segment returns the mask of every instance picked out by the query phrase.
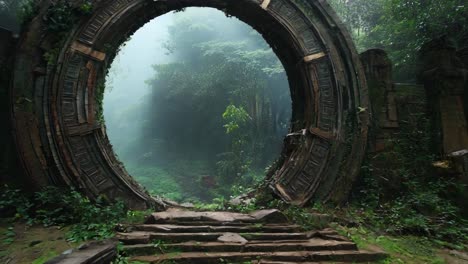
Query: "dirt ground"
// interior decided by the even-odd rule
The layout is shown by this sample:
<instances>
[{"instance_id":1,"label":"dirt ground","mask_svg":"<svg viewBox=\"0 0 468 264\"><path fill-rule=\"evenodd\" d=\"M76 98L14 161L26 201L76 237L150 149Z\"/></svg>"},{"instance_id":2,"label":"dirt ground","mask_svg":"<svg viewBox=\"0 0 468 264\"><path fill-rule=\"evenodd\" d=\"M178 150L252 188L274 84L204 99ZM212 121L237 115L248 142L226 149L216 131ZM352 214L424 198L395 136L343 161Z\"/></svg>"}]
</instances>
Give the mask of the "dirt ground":
<instances>
[{"instance_id":1,"label":"dirt ground","mask_svg":"<svg viewBox=\"0 0 468 264\"><path fill-rule=\"evenodd\" d=\"M32 264L41 264L69 249L77 246L78 245L66 241L65 234L67 229L61 229L57 227L52 227L34 226L30 227L21 223L15 223L14 225L6 223L0 223L0 263L5 264ZM8 229L13 226L13 229Z\"/></svg>"},{"instance_id":2,"label":"dirt ground","mask_svg":"<svg viewBox=\"0 0 468 264\"><path fill-rule=\"evenodd\" d=\"M445 250L440 250L438 253L438 255L444 259L446 264L468 264L468 252L460 252L460 251L444 249Z\"/></svg>"}]
</instances>

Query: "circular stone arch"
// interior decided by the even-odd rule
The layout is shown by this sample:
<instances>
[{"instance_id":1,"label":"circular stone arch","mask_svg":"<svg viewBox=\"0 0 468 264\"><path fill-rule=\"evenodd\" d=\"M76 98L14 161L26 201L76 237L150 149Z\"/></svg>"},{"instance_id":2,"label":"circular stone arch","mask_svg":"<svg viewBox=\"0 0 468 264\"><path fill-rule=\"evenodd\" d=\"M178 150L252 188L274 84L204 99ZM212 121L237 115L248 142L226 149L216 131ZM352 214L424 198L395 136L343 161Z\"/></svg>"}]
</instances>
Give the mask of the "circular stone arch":
<instances>
[{"instance_id":1,"label":"circular stone arch","mask_svg":"<svg viewBox=\"0 0 468 264\"><path fill-rule=\"evenodd\" d=\"M158 202L132 179L114 153L105 131L105 126L99 114L106 72L120 46L128 36L152 19L167 12L195 6L216 8L247 23L259 32L270 45L284 66L289 80L293 107L290 132L285 139L281 156L265 180L270 189L287 202L298 205L303 205L310 200L332 201L338 203L345 201L358 173L365 151L369 118L367 110L368 98L365 80L356 51L348 34L326 2L322 0L94 0L92 14L79 18L79 23L75 25L57 45L57 37L46 30L47 26L43 17L51 2L42 1L38 16L31 21L20 39L16 54L13 83L11 88L12 116L16 141L21 159L31 184L38 186L49 185L70 186L79 190L91 198L103 196L111 200L121 198L132 208L145 208Z\"/></svg>"}]
</instances>

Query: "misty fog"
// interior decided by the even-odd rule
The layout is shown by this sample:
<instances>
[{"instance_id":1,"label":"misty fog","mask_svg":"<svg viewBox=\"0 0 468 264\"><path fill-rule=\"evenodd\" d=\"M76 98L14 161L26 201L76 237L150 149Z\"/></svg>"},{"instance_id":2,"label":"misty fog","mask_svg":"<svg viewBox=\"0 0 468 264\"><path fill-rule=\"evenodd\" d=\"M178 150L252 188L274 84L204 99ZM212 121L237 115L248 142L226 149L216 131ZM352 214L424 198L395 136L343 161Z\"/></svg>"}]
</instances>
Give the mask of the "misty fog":
<instances>
[{"instance_id":1,"label":"misty fog","mask_svg":"<svg viewBox=\"0 0 468 264\"><path fill-rule=\"evenodd\" d=\"M236 18L228 17L221 11L209 8L188 8L182 12L172 12L154 19L138 30L121 48L112 65L106 80L106 89L104 99L104 114L108 135L116 153L131 175L154 195L161 195L177 201L206 201L218 197L228 197L247 191L264 177L268 166L279 157L283 139L288 130L291 113L291 102L286 74L280 62L259 33Z\"/></svg>"}]
</instances>

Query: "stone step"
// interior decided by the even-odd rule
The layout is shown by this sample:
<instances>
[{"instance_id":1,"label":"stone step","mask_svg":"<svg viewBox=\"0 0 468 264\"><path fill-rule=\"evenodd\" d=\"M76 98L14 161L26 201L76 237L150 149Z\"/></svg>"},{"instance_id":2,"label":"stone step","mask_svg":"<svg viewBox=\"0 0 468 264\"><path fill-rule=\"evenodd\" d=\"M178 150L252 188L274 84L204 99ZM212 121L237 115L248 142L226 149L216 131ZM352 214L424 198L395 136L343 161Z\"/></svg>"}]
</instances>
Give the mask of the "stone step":
<instances>
[{"instance_id":1,"label":"stone step","mask_svg":"<svg viewBox=\"0 0 468 264\"><path fill-rule=\"evenodd\" d=\"M237 243L209 242L188 242L173 244L161 244L163 245L148 244L128 245L123 247L123 248L127 255L150 255L159 254L165 252L238 252L257 252L280 251L284 252L291 251L312 251L353 250L357 250L357 246L353 242L333 241L318 239L312 239L308 240L303 240L283 242L277 241L249 242L245 244Z\"/></svg>"},{"instance_id":2,"label":"stone step","mask_svg":"<svg viewBox=\"0 0 468 264\"><path fill-rule=\"evenodd\" d=\"M325 262L293 262L275 261L267 260L259 259L261 260L255 260L250 262L253 264L330 264L330 262L329 261ZM332 264L344 264L347 262L339 262L333 261Z\"/></svg>"},{"instance_id":3,"label":"stone step","mask_svg":"<svg viewBox=\"0 0 468 264\"><path fill-rule=\"evenodd\" d=\"M164 212L154 213L141 225L118 226L117 238L124 244L123 249L126 255L133 261L138 261L146 263L201 263L205 264L214 263L248 263L280 264L292 264L296 263L309 264L325 262L332 263L344 262L348 263L377 261L386 257L385 253L377 252L359 251L355 243L331 229L316 231L301 232L301 227L297 225L291 225L283 214L277 210L261 210L247 214L228 212L198 212L179 209L170 209Z\"/></svg>"},{"instance_id":4,"label":"stone step","mask_svg":"<svg viewBox=\"0 0 468 264\"><path fill-rule=\"evenodd\" d=\"M173 261L176 263L188 263L192 264L203 263L203 264L233 262L243 262L261 259L267 261L280 261L281 263L290 262L302 263L306 262L329 261L337 261L349 263L368 262L378 261L383 259L387 256L380 252L358 251L321 251L317 252L303 251L297 251L293 252L215 252L217 253L203 252L179 253L178 252L158 255L146 256L136 256L130 257L130 261L138 261L152 263L160 263L164 261Z\"/></svg>"},{"instance_id":5,"label":"stone step","mask_svg":"<svg viewBox=\"0 0 468 264\"><path fill-rule=\"evenodd\" d=\"M190 226L250 226L257 223L234 222L229 222L211 221L207 220L201 221L186 221L174 219L169 219L164 221L164 223L158 223L161 224L169 224L173 225ZM145 224L157 224L151 218L146 221L145 220ZM275 225L285 225L283 224L268 224L272 226Z\"/></svg>"},{"instance_id":6,"label":"stone step","mask_svg":"<svg viewBox=\"0 0 468 264\"><path fill-rule=\"evenodd\" d=\"M64 252L60 255L44 263L46 264L67 264L86 263L90 264L109 263L114 260L118 253L116 246L116 241L110 240L104 241L99 241L82 244L81 246L75 249L71 249Z\"/></svg>"},{"instance_id":7,"label":"stone step","mask_svg":"<svg viewBox=\"0 0 468 264\"><path fill-rule=\"evenodd\" d=\"M121 226L122 229L127 231L146 231L164 233L187 233L210 232L235 232L239 233L250 232L267 232L271 233L280 232L299 232L301 226L295 225L265 225L261 224L257 225L245 225L241 226L231 225L218 226L204 225L184 225L162 224L154 224L150 225L137 225Z\"/></svg>"},{"instance_id":8,"label":"stone step","mask_svg":"<svg viewBox=\"0 0 468 264\"><path fill-rule=\"evenodd\" d=\"M145 224L170 223L185 222L195 222L206 221L228 223L234 222L237 223L270 223L283 224L288 222L286 216L276 209L260 210L247 214L233 212L217 211L199 212L186 210L178 208L171 208L166 211L154 213L145 221Z\"/></svg>"},{"instance_id":9,"label":"stone step","mask_svg":"<svg viewBox=\"0 0 468 264\"><path fill-rule=\"evenodd\" d=\"M227 233L218 232L196 233L166 233L156 232L134 231L135 232L123 233L117 233L117 238L125 244L149 244L154 241L173 242L177 243L181 242L196 241L206 242L211 241L217 241L222 236L226 235ZM285 240L303 240L311 238L310 233L251 233L247 232L238 234L247 240L274 240L278 241Z\"/></svg>"}]
</instances>

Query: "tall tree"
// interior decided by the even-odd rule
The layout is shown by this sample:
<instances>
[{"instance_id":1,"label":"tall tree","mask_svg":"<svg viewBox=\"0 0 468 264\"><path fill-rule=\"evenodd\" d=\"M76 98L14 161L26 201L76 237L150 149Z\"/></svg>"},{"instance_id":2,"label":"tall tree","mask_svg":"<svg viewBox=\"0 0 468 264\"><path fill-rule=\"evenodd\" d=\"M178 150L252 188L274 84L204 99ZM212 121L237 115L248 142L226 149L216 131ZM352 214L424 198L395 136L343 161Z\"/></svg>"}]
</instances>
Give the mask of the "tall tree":
<instances>
[{"instance_id":1,"label":"tall tree","mask_svg":"<svg viewBox=\"0 0 468 264\"><path fill-rule=\"evenodd\" d=\"M176 20L169 30L169 39L165 44L168 53L172 54L176 62L165 64L154 65L155 77L148 82L152 88L152 93L149 110L151 114L146 127L147 137L158 138L157 142L163 142L167 149L178 150L171 153L166 153L167 158L187 158L195 156L203 157L217 164L219 180L231 184L240 176L251 171L265 168L279 151L275 149L287 130L291 111L291 105L287 81L283 67L268 45L260 41L262 37L249 26L230 28L221 23L212 23L209 17L197 17L196 21L191 17Z\"/></svg>"},{"instance_id":2,"label":"tall tree","mask_svg":"<svg viewBox=\"0 0 468 264\"><path fill-rule=\"evenodd\" d=\"M416 67L416 58L418 51L423 44L431 39L446 35L454 41L458 47L468 47L468 6L466 0L377 0L373 1L361 0L328 0L349 27L361 51L370 48L381 48L387 51L395 65L396 77L403 80L414 79Z\"/></svg>"}]
</instances>

